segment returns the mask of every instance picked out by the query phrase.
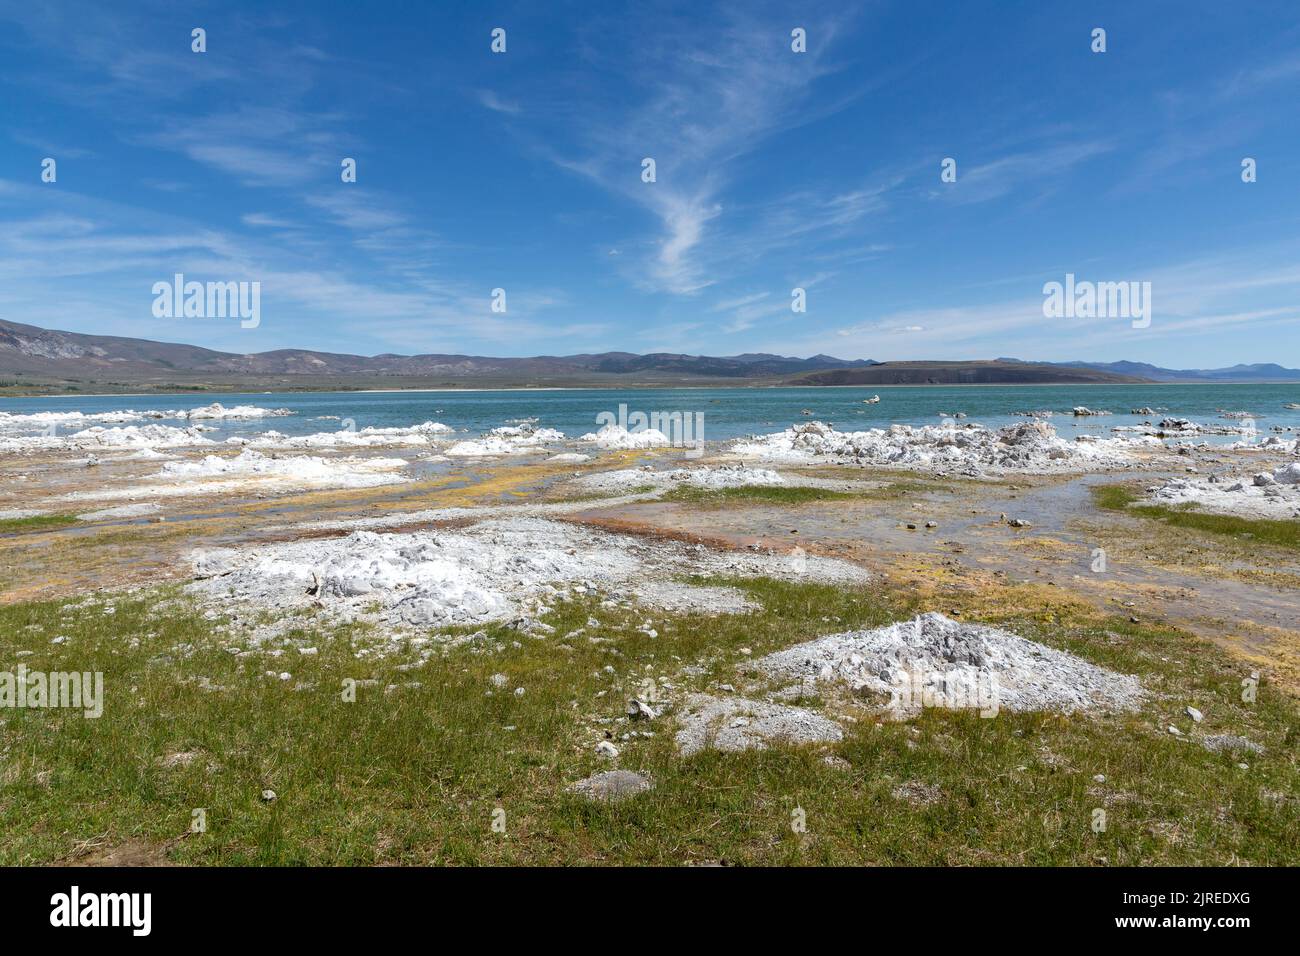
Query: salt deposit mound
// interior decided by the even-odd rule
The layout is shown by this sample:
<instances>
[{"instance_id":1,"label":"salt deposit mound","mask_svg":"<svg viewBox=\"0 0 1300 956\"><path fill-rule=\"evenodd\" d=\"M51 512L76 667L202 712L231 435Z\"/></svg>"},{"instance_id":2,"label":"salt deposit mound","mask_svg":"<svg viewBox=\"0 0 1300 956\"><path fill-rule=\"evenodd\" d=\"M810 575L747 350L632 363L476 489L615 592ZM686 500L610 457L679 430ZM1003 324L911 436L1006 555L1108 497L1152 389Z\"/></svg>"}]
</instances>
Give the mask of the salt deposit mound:
<instances>
[{"instance_id":1,"label":"salt deposit mound","mask_svg":"<svg viewBox=\"0 0 1300 956\"><path fill-rule=\"evenodd\" d=\"M341 458L328 459L308 456L271 457L250 449L246 449L232 459L209 455L198 461L167 462L157 477L180 479L215 477L274 477L311 484L331 484L338 487L370 487L405 480L390 472L405 467L404 459L388 458L369 459Z\"/></svg>"},{"instance_id":2,"label":"salt deposit mound","mask_svg":"<svg viewBox=\"0 0 1300 956\"><path fill-rule=\"evenodd\" d=\"M649 428L630 431L621 425L607 424L594 433L588 433L580 436L580 441L591 442L604 449L615 450L641 449L667 446L671 444L671 439L661 431Z\"/></svg>"},{"instance_id":3,"label":"salt deposit mound","mask_svg":"<svg viewBox=\"0 0 1300 956\"><path fill-rule=\"evenodd\" d=\"M529 453L543 451L545 444L563 440L565 436L558 430L547 428L538 429L526 423L516 426L504 426L493 429L480 440L458 442L445 449L444 454L451 457L490 457Z\"/></svg>"},{"instance_id":4,"label":"salt deposit mound","mask_svg":"<svg viewBox=\"0 0 1300 956\"><path fill-rule=\"evenodd\" d=\"M1258 473L1251 478L1225 482L1212 479L1174 478L1161 485L1147 488L1147 499L1154 503L1172 506L1192 504L1202 511L1253 518L1292 519L1300 517L1300 462L1291 462L1273 470Z\"/></svg>"},{"instance_id":5,"label":"salt deposit mound","mask_svg":"<svg viewBox=\"0 0 1300 956\"><path fill-rule=\"evenodd\" d=\"M294 414L288 408L270 409L247 405L240 405L227 408L219 402L215 402L210 405L183 411L159 413L156 417L167 418L171 417L184 418L191 420L202 420L206 419L221 420L231 419L238 420L268 417L281 417Z\"/></svg>"},{"instance_id":6,"label":"salt deposit mound","mask_svg":"<svg viewBox=\"0 0 1300 956\"><path fill-rule=\"evenodd\" d=\"M138 411L131 409L94 413L72 412L43 412L27 414L13 414L0 411L0 432L40 431L52 428L82 428L91 424L117 424L148 419L212 420L229 419L245 419L286 416L294 413L287 409L268 409L255 406L243 405L227 408L216 402L210 405L188 410L150 410Z\"/></svg>"},{"instance_id":7,"label":"salt deposit mound","mask_svg":"<svg viewBox=\"0 0 1300 956\"><path fill-rule=\"evenodd\" d=\"M141 419L143 415L132 410L124 410L103 413L61 412L44 412L25 414L16 414L0 411L0 431L8 432L39 431L50 428L84 427L92 423L121 423Z\"/></svg>"},{"instance_id":8,"label":"salt deposit mound","mask_svg":"<svg viewBox=\"0 0 1300 956\"><path fill-rule=\"evenodd\" d=\"M902 716L917 711L923 706L968 708L978 706L972 688L992 690L994 708L1021 711L1045 710L1065 712L1134 710L1144 695L1137 678L1116 674L1077 657L996 628L956 622L934 612L874 630L835 634L789 648L753 662L752 666L763 674L805 685L840 684L860 696L890 698L890 709ZM926 695L914 693L922 687Z\"/></svg>"},{"instance_id":9,"label":"salt deposit mound","mask_svg":"<svg viewBox=\"0 0 1300 956\"><path fill-rule=\"evenodd\" d=\"M292 610L320 604L328 613L371 620L392 626L437 627L462 624L475 625L528 615L569 587L582 582L613 598L655 604L658 594L672 610L683 610L685 584L668 588L650 587L683 576L789 576L788 556L718 551L674 542L646 542L641 539L538 518L489 519L464 529L385 534L361 531L342 538L263 545L248 550L197 554L195 591L227 607L232 600L266 609ZM868 579L864 570L845 562L808 555L801 566L808 579L859 584ZM700 589L695 611L712 612L719 603L716 589Z\"/></svg>"},{"instance_id":10,"label":"salt deposit mound","mask_svg":"<svg viewBox=\"0 0 1300 956\"><path fill-rule=\"evenodd\" d=\"M122 448L168 448L214 444L211 440L203 436L199 427L180 428L150 424L141 426L134 425L114 427L93 426L68 436L48 435L26 435L16 436L0 435L0 451L75 450Z\"/></svg>"},{"instance_id":11,"label":"salt deposit mound","mask_svg":"<svg viewBox=\"0 0 1300 956\"><path fill-rule=\"evenodd\" d=\"M1161 446L1159 439L1120 439L1067 441L1058 437L1052 425L1036 420L992 430L973 424L948 423L918 427L896 424L887 428L856 432L840 432L819 421L797 424L782 432L739 441L730 450L741 456L797 463L819 460L951 472L976 475L984 471L1033 473L1133 466L1136 462L1133 451L1142 446Z\"/></svg>"},{"instance_id":12,"label":"salt deposit mound","mask_svg":"<svg viewBox=\"0 0 1300 956\"><path fill-rule=\"evenodd\" d=\"M305 456L271 457L246 448L238 456L226 458L210 455L196 461L168 461L157 474L141 483L131 482L118 487L104 487L62 496L67 501L148 498L305 489L362 488L405 482L410 479L397 473L408 464L401 458L358 459L353 457L329 459Z\"/></svg>"},{"instance_id":13,"label":"salt deposit mound","mask_svg":"<svg viewBox=\"0 0 1300 956\"><path fill-rule=\"evenodd\" d=\"M377 427L368 427L357 430L345 429L335 432L325 432L296 436L287 436L275 431L266 432L249 438L238 436L227 439L227 444L250 445L255 447L304 448L368 447L389 446L428 446L453 433L454 429L444 424L436 422L425 422L414 426L381 428Z\"/></svg>"}]
</instances>

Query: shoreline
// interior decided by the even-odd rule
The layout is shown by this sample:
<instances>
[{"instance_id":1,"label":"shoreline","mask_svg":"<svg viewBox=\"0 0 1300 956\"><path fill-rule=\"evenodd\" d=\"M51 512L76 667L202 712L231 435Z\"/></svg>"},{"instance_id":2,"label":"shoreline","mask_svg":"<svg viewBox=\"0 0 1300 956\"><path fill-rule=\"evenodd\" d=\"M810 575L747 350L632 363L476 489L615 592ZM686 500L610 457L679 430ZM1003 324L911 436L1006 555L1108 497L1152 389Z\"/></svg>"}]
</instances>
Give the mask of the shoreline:
<instances>
[{"instance_id":1,"label":"shoreline","mask_svg":"<svg viewBox=\"0 0 1300 956\"><path fill-rule=\"evenodd\" d=\"M0 394L0 404L7 400L175 397L240 396L318 394L439 394L511 392L680 391L813 391L856 390L868 392L890 389L952 388L1117 388L1160 387L1269 387L1294 386L1300 395L1300 382L1283 380L1263 382L1097 382L907 383L872 385L797 385L785 384L715 385L677 385L643 384L611 385L460 387L455 386L370 389L301 387L281 391L264 389L228 390L209 389L174 391Z\"/></svg>"}]
</instances>

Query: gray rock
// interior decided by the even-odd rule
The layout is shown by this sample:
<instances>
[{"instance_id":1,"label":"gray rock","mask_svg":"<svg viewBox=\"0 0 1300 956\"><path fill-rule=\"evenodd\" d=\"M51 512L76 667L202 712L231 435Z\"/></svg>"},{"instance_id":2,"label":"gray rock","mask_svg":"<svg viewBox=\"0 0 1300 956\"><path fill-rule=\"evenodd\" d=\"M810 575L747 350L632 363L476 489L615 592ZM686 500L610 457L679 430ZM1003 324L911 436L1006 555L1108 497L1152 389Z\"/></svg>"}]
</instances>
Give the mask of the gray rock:
<instances>
[{"instance_id":1,"label":"gray rock","mask_svg":"<svg viewBox=\"0 0 1300 956\"><path fill-rule=\"evenodd\" d=\"M1191 717L1194 722L1199 723L1203 721L1203 714L1197 709L1189 705L1186 708L1186 713Z\"/></svg>"},{"instance_id":2,"label":"gray rock","mask_svg":"<svg viewBox=\"0 0 1300 956\"><path fill-rule=\"evenodd\" d=\"M594 801L617 802L651 790L654 785L651 779L641 774L626 770L619 769L600 772L575 783L568 788L571 792L576 792Z\"/></svg>"},{"instance_id":3,"label":"gray rock","mask_svg":"<svg viewBox=\"0 0 1300 956\"><path fill-rule=\"evenodd\" d=\"M1222 734L1224 735L1211 735L1201 739L1202 746L1213 752L1232 752L1245 751L1260 754L1266 749L1261 745L1241 736Z\"/></svg>"},{"instance_id":4,"label":"gray rock","mask_svg":"<svg viewBox=\"0 0 1300 956\"><path fill-rule=\"evenodd\" d=\"M763 749L771 742L795 744L839 742L843 737L843 730L835 722L804 708L790 707L742 698L720 698L697 694L687 698L680 729L675 737L680 754L688 756L710 747L726 752Z\"/></svg>"},{"instance_id":5,"label":"gray rock","mask_svg":"<svg viewBox=\"0 0 1300 956\"><path fill-rule=\"evenodd\" d=\"M636 698L631 698L628 703L627 712L628 717L633 720L652 720L659 716L658 712L651 708L648 704L641 700Z\"/></svg>"}]
</instances>

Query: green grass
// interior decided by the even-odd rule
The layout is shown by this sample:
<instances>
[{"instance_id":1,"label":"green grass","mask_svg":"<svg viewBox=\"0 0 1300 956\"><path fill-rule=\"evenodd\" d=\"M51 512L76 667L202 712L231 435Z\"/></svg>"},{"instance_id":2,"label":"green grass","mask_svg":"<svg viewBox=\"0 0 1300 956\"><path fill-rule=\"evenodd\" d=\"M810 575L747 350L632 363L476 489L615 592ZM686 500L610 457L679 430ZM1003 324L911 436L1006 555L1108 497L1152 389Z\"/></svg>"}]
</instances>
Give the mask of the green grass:
<instances>
[{"instance_id":1,"label":"green grass","mask_svg":"<svg viewBox=\"0 0 1300 956\"><path fill-rule=\"evenodd\" d=\"M794 504L851 499L858 496L853 493L820 488L752 485L711 489L688 486L675 488L663 496L663 500L709 504L743 503Z\"/></svg>"},{"instance_id":2,"label":"green grass","mask_svg":"<svg viewBox=\"0 0 1300 956\"><path fill-rule=\"evenodd\" d=\"M77 524L78 520L75 515L67 514L46 514L28 517L0 519L0 534L53 529Z\"/></svg>"},{"instance_id":3,"label":"green grass","mask_svg":"<svg viewBox=\"0 0 1300 956\"><path fill-rule=\"evenodd\" d=\"M851 500L888 500L916 494L942 487L910 481L897 481L872 489L848 491L812 487L756 485L711 489L688 486L678 487L663 496L662 500L709 504L746 503L788 505L816 502Z\"/></svg>"},{"instance_id":4,"label":"green grass","mask_svg":"<svg viewBox=\"0 0 1300 956\"><path fill-rule=\"evenodd\" d=\"M1300 552L1300 521L1273 519L1250 519L1237 516L1207 513L1194 510L1194 506L1171 507L1156 505L1135 505L1141 499L1134 490L1124 485L1103 485L1090 488L1095 502L1102 509L1134 514L1159 520L1171 526L1256 541Z\"/></svg>"},{"instance_id":5,"label":"green grass","mask_svg":"<svg viewBox=\"0 0 1300 956\"><path fill-rule=\"evenodd\" d=\"M676 755L671 711L648 725L654 736L621 742L625 701L653 679L670 701L718 682L744 684L736 668L751 657L835 630L878 625L916 612L905 597L764 579L740 583L765 609L749 616L676 617L602 608L594 602L559 602L547 619L557 634L533 639L503 626L421 661L420 644L390 641L361 627L304 629L256 649L166 590L114 596L112 615L99 604L29 603L0 607L0 667L104 672L106 703L97 721L66 710L0 710L0 865L65 861L86 840L107 847L134 840L162 847L177 861L200 864L545 863L678 865L685 862L877 864L1159 864L1300 864L1297 753L1300 725L1295 702L1264 683L1254 704L1240 701L1241 666L1182 632L1102 619L1037 623L1024 611L1004 619L1023 633L1143 678L1153 695L1147 713L1092 718L1003 713L989 721L964 713L928 712L915 721L879 725L863 711L832 750L849 768L830 767L816 749L776 746L760 753ZM608 728L622 752L618 765L652 775L655 789L624 804L591 804L565 790L568 783L607 766L592 750ZM1249 767L1164 732L1189 702L1206 713L1202 733L1240 733L1268 747ZM346 703L340 693L345 678L377 681ZM896 795L901 787L929 788L934 801L917 803ZM207 833L187 835L194 807L207 809ZM187 766L164 767L159 759L182 752L197 754ZM602 624L585 635L563 638L591 616ZM1090 829L1095 807L1108 811L1106 832ZM807 834L790 829L796 807L807 816ZM504 835L490 826L497 807L506 811ZM492 690L494 673L509 675L506 690ZM635 630L649 616L659 637Z\"/></svg>"}]
</instances>

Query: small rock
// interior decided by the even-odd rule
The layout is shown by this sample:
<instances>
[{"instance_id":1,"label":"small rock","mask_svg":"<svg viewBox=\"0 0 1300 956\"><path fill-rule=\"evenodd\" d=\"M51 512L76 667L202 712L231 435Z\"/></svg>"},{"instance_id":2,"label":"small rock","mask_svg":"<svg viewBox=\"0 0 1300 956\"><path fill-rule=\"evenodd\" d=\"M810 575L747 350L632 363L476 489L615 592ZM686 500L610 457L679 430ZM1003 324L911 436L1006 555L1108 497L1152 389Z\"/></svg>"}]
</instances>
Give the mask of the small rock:
<instances>
[{"instance_id":1,"label":"small rock","mask_svg":"<svg viewBox=\"0 0 1300 956\"><path fill-rule=\"evenodd\" d=\"M613 744L608 741L600 741L595 748L597 754L608 759L616 759L619 755L619 750Z\"/></svg>"},{"instance_id":2,"label":"small rock","mask_svg":"<svg viewBox=\"0 0 1300 956\"><path fill-rule=\"evenodd\" d=\"M263 802L270 803L277 800L277 794L272 790L266 789L261 792L261 798Z\"/></svg>"},{"instance_id":3,"label":"small rock","mask_svg":"<svg viewBox=\"0 0 1300 956\"><path fill-rule=\"evenodd\" d=\"M628 701L627 713L628 717L633 720L652 720L659 716L657 712L646 703L637 698L633 698Z\"/></svg>"},{"instance_id":4,"label":"small rock","mask_svg":"<svg viewBox=\"0 0 1300 956\"><path fill-rule=\"evenodd\" d=\"M573 784L568 789L572 792L579 793L594 801L617 802L653 789L653 780L645 776L631 771L618 769L600 772Z\"/></svg>"},{"instance_id":5,"label":"small rock","mask_svg":"<svg viewBox=\"0 0 1300 956\"><path fill-rule=\"evenodd\" d=\"M1187 715L1191 717L1194 722L1199 723L1203 721L1203 714L1197 709L1189 705L1186 708Z\"/></svg>"},{"instance_id":6,"label":"small rock","mask_svg":"<svg viewBox=\"0 0 1300 956\"><path fill-rule=\"evenodd\" d=\"M1182 731L1175 726L1171 724L1168 728L1168 732L1173 735L1178 736L1183 736Z\"/></svg>"},{"instance_id":7,"label":"small rock","mask_svg":"<svg viewBox=\"0 0 1300 956\"><path fill-rule=\"evenodd\" d=\"M1224 734L1208 736L1202 739L1201 744L1208 750L1215 752L1229 752L1246 751L1259 754L1264 752L1264 747L1244 737Z\"/></svg>"},{"instance_id":8,"label":"small rock","mask_svg":"<svg viewBox=\"0 0 1300 956\"><path fill-rule=\"evenodd\" d=\"M1099 783L1105 783L1106 779L1105 775L1101 774L1096 774L1093 778L1094 782Z\"/></svg>"}]
</instances>

